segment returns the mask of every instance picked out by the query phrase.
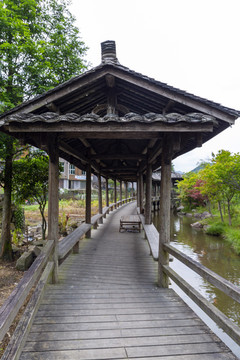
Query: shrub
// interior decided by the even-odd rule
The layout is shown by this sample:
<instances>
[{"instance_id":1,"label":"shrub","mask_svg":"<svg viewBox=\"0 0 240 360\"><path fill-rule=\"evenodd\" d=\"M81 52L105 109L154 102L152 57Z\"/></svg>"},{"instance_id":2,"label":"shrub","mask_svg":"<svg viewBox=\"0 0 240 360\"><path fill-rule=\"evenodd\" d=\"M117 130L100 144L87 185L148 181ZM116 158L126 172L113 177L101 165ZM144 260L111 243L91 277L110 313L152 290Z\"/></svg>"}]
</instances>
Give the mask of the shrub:
<instances>
[{"instance_id":1,"label":"shrub","mask_svg":"<svg viewBox=\"0 0 240 360\"><path fill-rule=\"evenodd\" d=\"M230 243L234 249L236 253L240 255L240 231L239 229L229 228L225 230L224 238Z\"/></svg>"},{"instance_id":2,"label":"shrub","mask_svg":"<svg viewBox=\"0 0 240 360\"><path fill-rule=\"evenodd\" d=\"M223 235L225 231L225 224L221 223L216 223L211 225L207 228L206 232L208 235L219 236Z\"/></svg>"}]
</instances>

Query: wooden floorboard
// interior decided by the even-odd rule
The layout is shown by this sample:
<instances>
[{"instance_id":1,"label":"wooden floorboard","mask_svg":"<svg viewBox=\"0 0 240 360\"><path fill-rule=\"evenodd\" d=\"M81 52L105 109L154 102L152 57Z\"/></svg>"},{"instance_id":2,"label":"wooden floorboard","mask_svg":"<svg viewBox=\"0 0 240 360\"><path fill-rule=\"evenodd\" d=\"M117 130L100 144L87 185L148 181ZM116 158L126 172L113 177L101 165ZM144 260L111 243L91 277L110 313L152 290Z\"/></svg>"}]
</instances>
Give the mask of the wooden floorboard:
<instances>
[{"instance_id":1,"label":"wooden floorboard","mask_svg":"<svg viewBox=\"0 0 240 360\"><path fill-rule=\"evenodd\" d=\"M110 214L98 230L92 230L92 239L84 239L80 244L80 253L72 255L60 266L59 283L55 285L48 285L46 292L35 318L25 346L19 360L63 360L67 359L96 360L102 359L181 360L230 360L235 358L222 342L210 331L196 315L176 294L172 289L161 289L156 286L157 272L157 265L149 254L149 247L142 233L128 232L119 233L119 223L121 215L136 214L135 204L128 204Z\"/></svg>"}]
</instances>

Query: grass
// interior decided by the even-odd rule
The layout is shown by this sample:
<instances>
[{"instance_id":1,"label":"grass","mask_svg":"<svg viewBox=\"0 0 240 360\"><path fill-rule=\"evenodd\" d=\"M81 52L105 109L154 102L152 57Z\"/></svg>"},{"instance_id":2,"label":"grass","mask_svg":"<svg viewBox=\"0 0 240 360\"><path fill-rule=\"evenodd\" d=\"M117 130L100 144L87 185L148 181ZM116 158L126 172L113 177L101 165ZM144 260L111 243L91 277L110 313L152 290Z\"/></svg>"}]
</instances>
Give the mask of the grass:
<instances>
[{"instance_id":1,"label":"grass","mask_svg":"<svg viewBox=\"0 0 240 360\"><path fill-rule=\"evenodd\" d=\"M69 199L68 200L64 199L59 201L59 213L60 217L67 215L69 216L70 221L75 219L78 218L84 219L85 217L85 200L81 200ZM39 223L41 223L41 215L40 213L38 204L34 205L25 205L23 206L25 215L26 223L31 226L33 226ZM98 200L92 200L91 209L92 207L92 215L94 215L98 213ZM48 202L46 205L45 212L45 216L47 220L48 214ZM105 205L105 203L103 199L103 208Z\"/></svg>"},{"instance_id":2,"label":"grass","mask_svg":"<svg viewBox=\"0 0 240 360\"><path fill-rule=\"evenodd\" d=\"M222 223L216 222L218 223L214 223L207 228L206 232L208 235L219 236L224 235L226 226L225 223L220 222Z\"/></svg>"},{"instance_id":3,"label":"grass","mask_svg":"<svg viewBox=\"0 0 240 360\"><path fill-rule=\"evenodd\" d=\"M230 243L234 250L239 256L240 254L240 229L233 228L229 227L227 227L224 233L224 238Z\"/></svg>"}]
</instances>

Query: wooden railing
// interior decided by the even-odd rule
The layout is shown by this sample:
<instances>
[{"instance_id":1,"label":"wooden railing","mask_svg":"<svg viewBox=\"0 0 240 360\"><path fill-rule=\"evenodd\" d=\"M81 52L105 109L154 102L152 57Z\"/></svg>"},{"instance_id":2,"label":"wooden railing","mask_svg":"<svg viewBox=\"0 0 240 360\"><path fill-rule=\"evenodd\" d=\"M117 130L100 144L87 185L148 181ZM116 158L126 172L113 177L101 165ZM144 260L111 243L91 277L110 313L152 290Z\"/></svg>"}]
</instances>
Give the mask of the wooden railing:
<instances>
[{"instance_id":1,"label":"wooden railing","mask_svg":"<svg viewBox=\"0 0 240 360\"><path fill-rule=\"evenodd\" d=\"M59 244L58 255L60 264L73 249L74 254L78 252L79 242L81 239L91 228L92 227L96 229L99 223L99 221L109 213L109 211L113 211L115 208L120 206L128 202L129 201L131 201L135 198L129 198L116 202L118 203L112 203L108 206L103 208L102 214L98 214L94 215L91 219L91 223L88 224L86 223L81 224L79 227L70 234L63 239Z\"/></svg>"},{"instance_id":2,"label":"wooden railing","mask_svg":"<svg viewBox=\"0 0 240 360\"><path fill-rule=\"evenodd\" d=\"M8 347L3 356L2 359L15 360L19 357L21 350L21 345L26 337L32 322L34 315L42 297L45 286L50 279L54 264L50 261L54 246L54 240L49 240L43 249L42 253L37 258L25 274L11 294L0 309L0 341L1 341L9 329L20 309L24 303L34 285L36 286L32 297L26 308L24 313L20 320Z\"/></svg>"},{"instance_id":3,"label":"wooden railing","mask_svg":"<svg viewBox=\"0 0 240 360\"><path fill-rule=\"evenodd\" d=\"M225 315L207 300L203 296L181 277L168 265L164 265L160 264L162 271L174 281L197 305L214 321L237 343L240 345L240 328L235 324ZM210 283L239 303L240 303L240 288L223 278L204 266L178 250L169 244L162 244L163 250L170 254L176 258L205 279ZM139 215L141 219L146 238L150 248L150 252L155 260L157 261L159 256L159 233L153 224L149 225L145 225L145 219L143 215Z\"/></svg>"},{"instance_id":4,"label":"wooden railing","mask_svg":"<svg viewBox=\"0 0 240 360\"><path fill-rule=\"evenodd\" d=\"M51 280L51 275L53 271L54 263L52 259L54 248L54 240L48 240L40 255L36 258L34 262L25 274L11 294L0 309L0 341L2 340L9 329L23 304L24 304L32 289L35 286L33 293L19 322L16 328L8 346L1 359L4 360L18 360L34 317L43 295L46 284ZM135 199L133 198L128 198L109 205L110 206L104 208L102 214L98 214L93 216L90 224L82 223L77 229L67 236L59 243L58 252L58 260L61 264L63 261L71 251L78 252L79 241L92 227L96 228L100 220L108 213L118 207Z\"/></svg>"}]
</instances>

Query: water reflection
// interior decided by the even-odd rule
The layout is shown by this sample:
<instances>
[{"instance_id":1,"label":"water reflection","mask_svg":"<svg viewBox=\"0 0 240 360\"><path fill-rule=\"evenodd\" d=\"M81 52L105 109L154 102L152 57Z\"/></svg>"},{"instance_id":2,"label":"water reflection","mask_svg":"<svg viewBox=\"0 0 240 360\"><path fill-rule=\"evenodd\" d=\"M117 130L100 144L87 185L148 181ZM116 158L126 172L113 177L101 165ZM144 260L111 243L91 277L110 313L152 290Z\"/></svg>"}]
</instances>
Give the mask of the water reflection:
<instances>
[{"instance_id":1,"label":"water reflection","mask_svg":"<svg viewBox=\"0 0 240 360\"><path fill-rule=\"evenodd\" d=\"M171 221L171 244L184 253L226 279L239 286L240 284L240 256L236 255L227 243L223 240L216 237L206 235L201 229L194 229L189 225L196 220L186 217L182 217L172 214ZM240 305L223 293L176 259L171 264L171 266L176 272L188 282L213 304L239 326L240 326ZM159 218L157 213L154 217L153 222L159 231Z\"/></svg>"}]
</instances>

